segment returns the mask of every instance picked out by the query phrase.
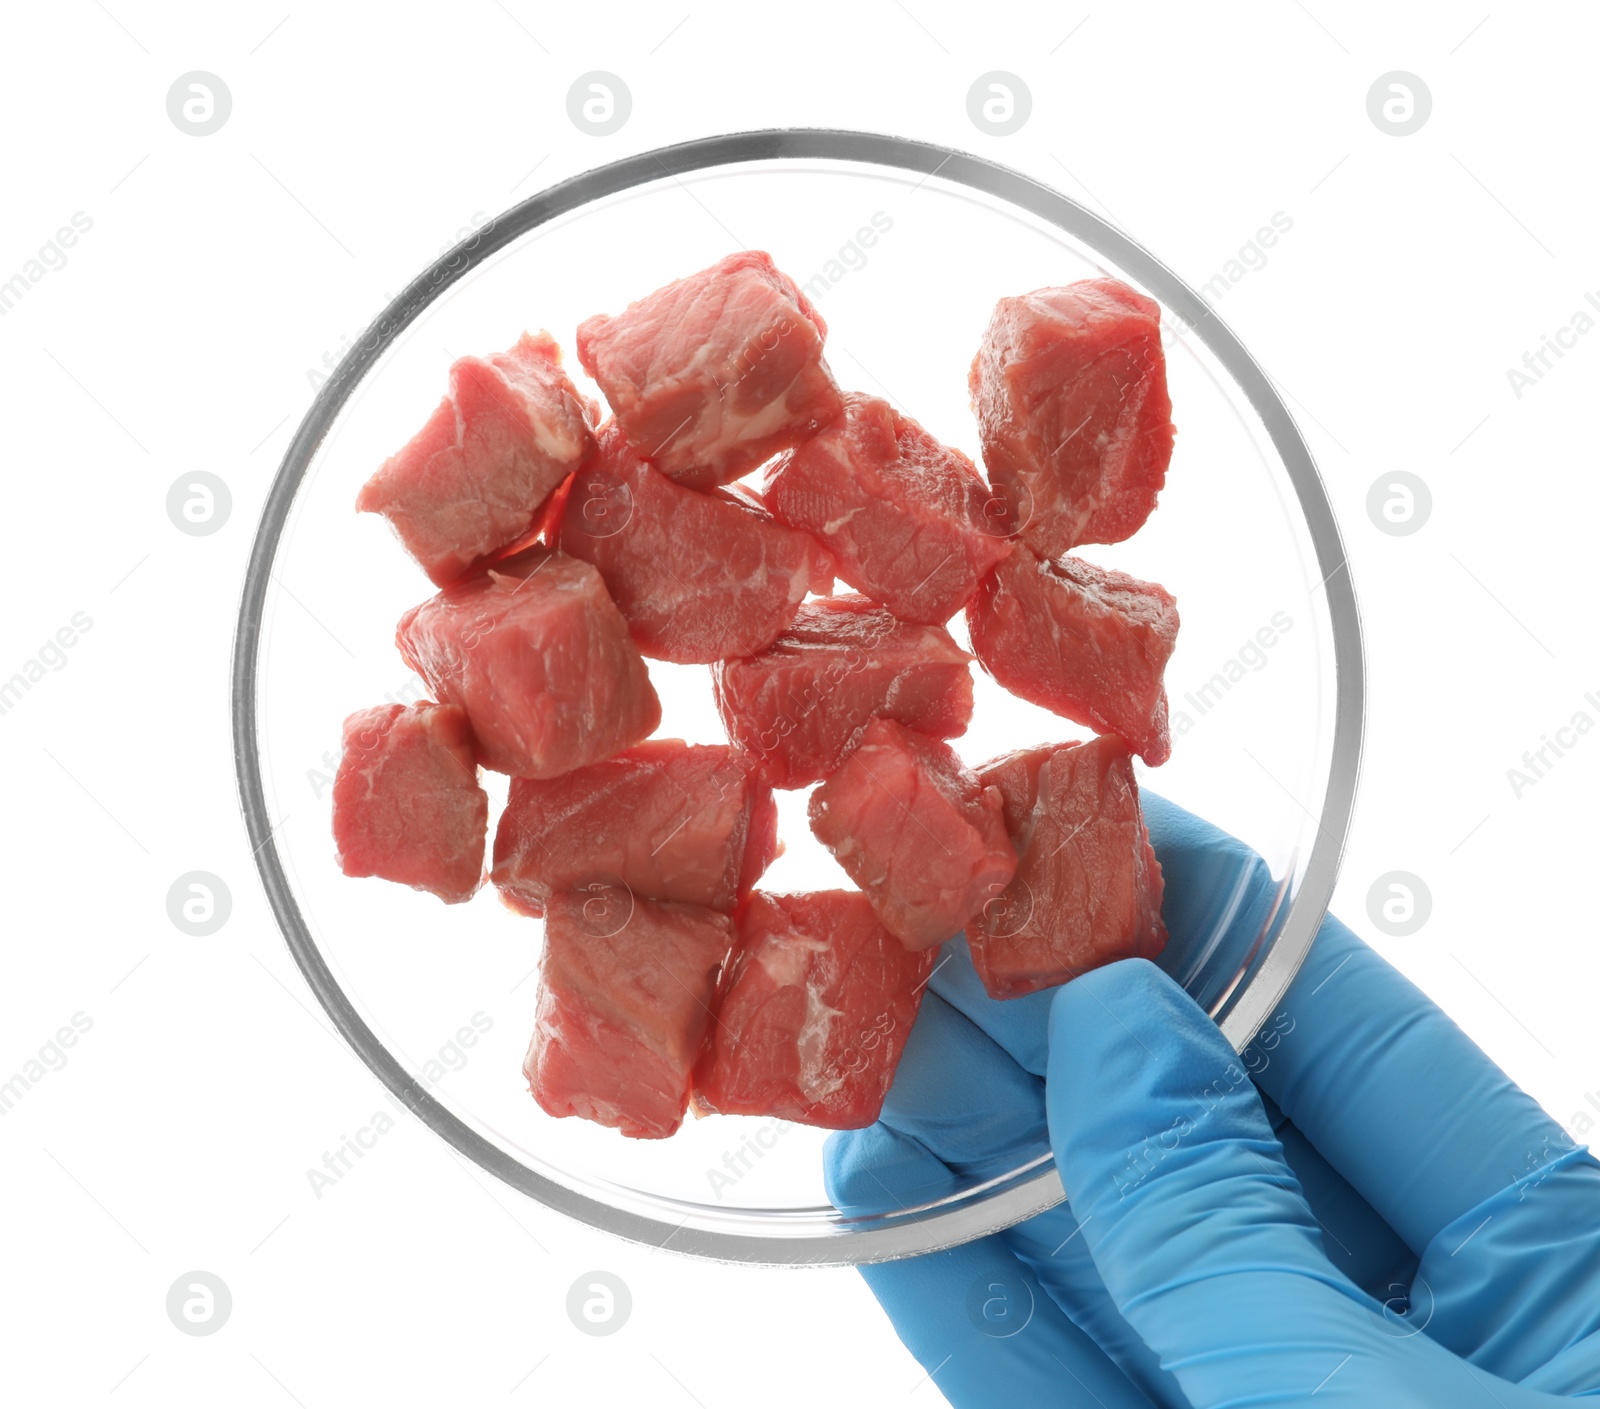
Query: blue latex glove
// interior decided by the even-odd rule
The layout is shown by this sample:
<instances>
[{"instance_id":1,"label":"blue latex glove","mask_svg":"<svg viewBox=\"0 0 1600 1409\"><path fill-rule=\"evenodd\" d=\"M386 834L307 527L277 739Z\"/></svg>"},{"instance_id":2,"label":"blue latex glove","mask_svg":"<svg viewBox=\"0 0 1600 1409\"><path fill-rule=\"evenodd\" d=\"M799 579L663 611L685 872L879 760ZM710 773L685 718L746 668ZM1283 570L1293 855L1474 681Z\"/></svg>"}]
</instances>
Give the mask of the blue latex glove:
<instances>
[{"instance_id":1,"label":"blue latex glove","mask_svg":"<svg viewBox=\"0 0 1600 1409\"><path fill-rule=\"evenodd\" d=\"M1002 1173L1047 1136L1070 1201L1015 1228L944 1253L861 1269L901 1338L957 1409L1095 1406L1338 1405L1518 1409L1600 1394L1600 1167L1420 992L1331 917L1279 1010L1244 1055L1236 1054L1201 1009L1157 965L1130 959L1049 992L1001 1003L986 998L960 940L934 977L879 1124L829 1139L828 1190L839 1207L862 1212L934 1199L973 1178ZM1179 971L1219 896L1235 906L1234 940L1252 935L1275 894L1263 863L1236 840L1149 794L1145 810L1166 882L1167 966Z\"/></svg>"}]
</instances>

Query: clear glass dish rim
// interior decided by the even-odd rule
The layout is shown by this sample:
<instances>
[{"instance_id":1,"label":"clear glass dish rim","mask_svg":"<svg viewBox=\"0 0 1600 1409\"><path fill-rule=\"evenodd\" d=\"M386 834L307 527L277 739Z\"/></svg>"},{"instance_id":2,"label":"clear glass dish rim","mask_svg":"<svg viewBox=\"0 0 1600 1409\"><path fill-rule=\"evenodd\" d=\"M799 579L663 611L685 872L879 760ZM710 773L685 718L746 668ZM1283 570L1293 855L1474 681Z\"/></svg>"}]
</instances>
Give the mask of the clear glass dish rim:
<instances>
[{"instance_id":1,"label":"clear glass dish rim","mask_svg":"<svg viewBox=\"0 0 1600 1409\"><path fill-rule=\"evenodd\" d=\"M1008 1228L1060 1202L1065 1195L1054 1166L995 1187L967 1203L857 1223L850 1219L819 1235L765 1234L690 1227L605 1203L527 1168L444 1107L393 1056L365 1023L325 962L302 916L276 846L259 758L258 679L263 620L273 563L298 488L340 410L392 340L454 282L515 239L586 204L661 179L710 168L776 160L824 160L893 168L951 181L1008 202L1064 230L1131 275L1196 334L1239 385L1260 418L1290 478L1313 542L1329 609L1335 673L1335 717L1328 782L1302 884L1269 951L1218 1021L1224 1036L1241 1052L1282 999L1327 912L1353 811L1364 729L1365 671L1360 619L1342 538L1313 457L1287 407L1255 360L1202 297L1140 245L1072 199L1009 167L954 148L899 136L838 129L788 128L717 135L674 144L606 164L539 192L480 227L411 282L367 328L320 390L289 444L267 497L248 563L233 647L231 698L232 734L242 815L264 889L293 959L340 1034L385 1086L434 1132L488 1173L547 1207L630 1241L719 1261L764 1265L858 1265L935 1252Z\"/></svg>"}]
</instances>

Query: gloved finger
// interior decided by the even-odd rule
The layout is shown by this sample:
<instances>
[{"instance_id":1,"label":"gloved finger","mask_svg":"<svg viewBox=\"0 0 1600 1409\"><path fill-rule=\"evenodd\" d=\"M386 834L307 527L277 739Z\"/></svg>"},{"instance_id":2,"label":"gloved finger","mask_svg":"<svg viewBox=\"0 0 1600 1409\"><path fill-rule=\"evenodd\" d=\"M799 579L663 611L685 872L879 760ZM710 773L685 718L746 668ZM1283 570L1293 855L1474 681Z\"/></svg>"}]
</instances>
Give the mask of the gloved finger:
<instances>
[{"instance_id":1,"label":"gloved finger","mask_svg":"<svg viewBox=\"0 0 1600 1409\"><path fill-rule=\"evenodd\" d=\"M1380 1230L1391 1225L1416 1256L1447 1241L1446 1260L1416 1291L1413 1314L1430 1316L1430 1334L1508 1375L1543 1361L1539 1357L1594 1333L1600 1300L1600 1256L1579 1237L1536 1258L1547 1295L1537 1295L1528 1261L1518 1295L1502 1297L1496 1340L1482 1287L1508 1279L1504 1250L1493 1238L1460 1246L1476 1219L1454 1239L1449 1229L1517 1179L1549 1165L1573 1142L1423 995L1332 917L1325 922L1280 1011L1244 1056L1259 1089L1278 1099L1292 1125L1376 1214L1357 1211L1350 1271L1382 1300L1396 1295L1406 1279L1401 1257L1386 1288L1372 1283L1388 1255ZM1144 807L1166 883L1164 911L1178 944L1198 953L1195 936L1217 912L1216 896L1227 890L1250 896L1232 930L1252 937L1272 891L1259 858L1220 830L1147 793ZM1588 1176L1574 1171L1558 1180L1540 1180L1537 1198L1506 1196L1531 1221L1534 1208L1575 1229L1600 1229ZM1292 1139L1286 1150L1319 1219L1341 1201L1339 1185L1300 1156ZM1161 965L1181 980L1187 970L1168 947ZM1530 1227L1524 1242L1542 1250L1545 1232ZM1509 1237L1514 1229L1503 1213L1494 1232ZM1457 1286L1481 1288L1475 1295L1455 1295ZM1242 890L1228 876L1252 878ZM1336 1237L1329 1253L1339 1263Z\"/></svg>"},{"instance_id":2,"label":"gloved finger","mask_svg":"<svg viewBox=\"0 0 1600 1409\"><path fill-rule=\"evenodd\" d=\"M883 1111L882 1122L911 1137L965 1180L973 1183L1009 1172L1039 1154L1047 1142L1043 1083L1021 1070L987 1035L932 993L926 997ZM1087 1332L1150 1397L1158 1399L1175 1391L1170 1378L1111 1302L1069 1205L1064 1204L1002 1234L1072 1321ZM1402 1301L1416 1267L1416 1257L1270 1103L1267 1117L1301 1183L1330 1261L1380 1301ZM910 1190L912 1204L930 1201L939 1192ZM905 1188L905 1173L888 1176L897 1188Z\"/></svg>"},{"instance_id":3,"label":"gloved finger","mask_svg":"<svg viewBox=\"0 0 1600 1409\"><path fill-rule=\"evenodd\" d=\"M1565 1154L1573 1141L1429 1000L1331 916L1324 924L1281 1009L1243 1055L1258 1088L1279 1100L1293 1126L1376 1214L1356 1222L1374 1236L1350 1245L1356 1280L1384 1301L1410 1290L1412 1324L1428 1323L1428 1335L1512 1379L1595 1334L1600 1324L1600 1211L1596 1210L1594 1161ZM1181 936L1193 919L1186 908L1210 856L1223 857L1234 872L1265 868L1233 839L1166 802L1146 795L1146 812L1167 882L1165 911ZM1373 1284L1386 1254L1375 1229L1391 1225L1423 1264L1412 1289L1399 1258L1387 1287ZM1287 1153L1323 1226L1334 1184L1324 1187L1290 1140ZM1560 1158L1585 1166L1544 1177ZM1579 1235L1552 1239L1549 1228L1564 1225ZM1489 1218L1487 1239L1472 1235ZM1339 1265L1336 1237L1329 1253Z\"/></svg>"},{"instance_id":4,"label":"gloved finger","mask_svg":"<svg viewBox=\"0 0 1600 1409\"><path fill-rule=\"evenodd\" d=\"M927 987L965 1016L996 1043L1022 1070L1042 1079L1048 1069L1048 1016L1054 989L1007 1000L996 1000L988 996L975 970L966 937L962 934L946 944Z\"/></svg>"},{"instance_id":5,"label":"gloved finger","mask_svg":"<svg viewBox=\"0 0 1600 1409\"><path fill-rule=\"evenodd\" d=\"M1069 1320L1000 1237L991 1236L941 1253L862 1267L861 1273L904 1343L954 1409L1058 1409L1062 1405L1097 1402L1106 1409L1150 1409L1151 1403L1090 1338ZM911 1137L881 1124L831 1136L826 1147L825 1177L828 1196L842 1211L863 1213L903 1206L905 1200L954 1193L958 1177Z\"/></svg>"},{"instance_id":6,"label":"gloved finger","mask_svg":"<svg viewBox=\"0 0 1600 1409\"><path fill-rule=\"evenodd\" d=\"M1528 1155L1565 1135L1532 1099L1515 1086L1439 1008L1336 919L1328 918L1282 1004L1282 1040L1257 1081L1326 1157L1358 1188L1420 1256L1444 1226L1528 1172Z\"/></svg>"},{"instance_id":7,"label":"gloved finger","mask_svg":"<svg viewBox=\"0 0 1600 1409\"><path fill-rule=\"evenodd\" d=\"M1112 1300L1099 1273L1070 1202L1064 1202L1046 1212L1004 1231L1000 1236L1073 1323L1083 1330L1154 1404L1187 1405L1175 1378L1162 1367L1158 1356L1134 1330Z\"/></svg>"},{"instance_id":8,"label":"gloved finger","mask_svg":"<svg viewBox=\"0 0 1600 1409\"><path fill-rule=\"evenodd\" d=\"M1575 1147L1545 1151L1545 1163L1443 1228L1421 1260L1411 1293L1409 1320L1445 1346L1499 1376L1564 1395L1600 1394L1600 1166L1586 1150Z\"/></svg>"},{"instance_id":9,"label":"gloved finger","mask_svg":"<svg viewBox=\"0 0 1600 1409\"><path fill-rule=\"evenodd\" d=\"M1023 1070L973 1024L934 993L926 993L909 1036L879 1120L918 1140L944 1162L975 1181L1006 1174L1024 1162L1048 1158L1050 1151L1044 1101L1044 1081Z\"/></svg>"},{"instance_id":10,"label":"gloved finger","mask_svg":"<svg viewBox=\"0 0 1600 1409\"><path fill-rule=\"evenodd\" d=\"M1164 874L1163 914L1169 930L1169 943L1158 963L1180 981L1185 977L1214 999L1232 980L1278 903L1278 888L1260 857L1240 842L1162 798L1145 791L1143 809ZM1291 1126L1286 1136L1286 1153L1323 1232L1330 1259L1381 1300L1400 1299L1418 1260L1359 1193ZM1048 1017L1055 989L1004 1002L989 998L974 968L965 938L948 944L929 986L989 1037L1027 1071L1041 1076L1048 1067ZM1245 1055L1246 1070L1268 1069L1275 1060L1281 1033L1266 1031ZM1224 977L1195 978L1200 973Z\"/></svg>"},{"instance_id":11,"label":"gloved finger","mask_svg":"<svg viewBox=\"0 0 1600 1409\"><path fill-rule=\"evenodd\" d=\"M1177 1378L1195 1409L1244 1403L1393 1404L1442 1405L1483 1403L1483 1385L1507 1407L1548 1401L1469 1368L1426 1336L1396 1334L1403 1326L1328 1263L1317 1227L1240 1060L1205 1014L1166 976L1146 961L1130 960L1091 973L1061 989L1052 1008L1047 1110L1058 1167L1101 1275L1118 1308Z\"/></svg>"},{"instance_id":12,"label":"gloved finger","mask_svg":"<svg viewBox=\"0 0 1600 1409\"><path fill-rule=\"evenodd\" d=\"M879 1122L914 1141L968 1187L1012 1172L1049 1154L1044 1082L1024 1071L985 1034L936 995L926 994ZM1056 1304L1155 1402L1173 1402L1178 1388L1110 1301L1069 1207L1064 1203L1002 1234ZM892 1186L918 1204L929 1201L929 1192L912 1186L918 1166L880 1169L867 1160L851 1165L866 1188ZM869 1145L881 1162L895 1157L902 1148L878 1140ZM853 1135L836 1136L836 1158Z\"/></svg>"},{"instance_id":13,"label":"gloved finger","mask_svg":"<svg viewBox=\"0 0 1600 1409\"><path fill-rule=\"evenodd\" d=\"M1322 1234L1323 1250L1331 1265L1379 1302L1404 1306L1419 1261L1416 1255L1267 1096L1261 1100L1270 1126L1283 1150L1284 1158L1299 1183L1309 1209Z\"/></svg>"},{"instance_id":14,"label":"gloved finger","mask_svg":"<svg viewBox=\"0 0 1600 1409\"><path fill-rule=\"evenodd\" d=\"M1336 919L1327 920L1282 1005L1282 1038L1258 1081L1309 1140L1339 1169L1420 1256L1457 1220L1569 1149L1573 1142L1555 1121L1521 1090L1431 1001ZM1540 1204L1559 1200L1574 1229L1594 1227L1599 1213L1587 1178L1542 1185ZM1478 1257L1469 1245L1461 1256Z\"/></svg>"}]
</instances>

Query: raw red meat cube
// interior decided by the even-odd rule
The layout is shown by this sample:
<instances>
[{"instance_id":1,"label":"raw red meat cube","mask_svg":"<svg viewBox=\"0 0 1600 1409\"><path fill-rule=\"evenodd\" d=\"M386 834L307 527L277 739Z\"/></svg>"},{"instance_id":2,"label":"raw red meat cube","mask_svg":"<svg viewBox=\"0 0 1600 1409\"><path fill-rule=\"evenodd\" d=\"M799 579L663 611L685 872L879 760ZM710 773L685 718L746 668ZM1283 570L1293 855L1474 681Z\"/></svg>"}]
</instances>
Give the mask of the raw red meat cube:
<instances>
[{"instance_id":1,"label":"raw red meat cube","mask_svg":"<svg viewBox=\"0 0 1600 1409\"><path fill-rule=\"evenodd\" d=\"M614 758L550 780L513 779L496 835L492 879L510 904L528 914L541 914L553 891L589 891L600 904L622 904L629 894L732 910L777 854L776 810L770 789L758 778L751 759L724 745L692 745L670 739L648 741Z\"/></svg>"},{"instance_id":2,"label":"raw red meat cube","mask_svg":"<svg viewBox=\"0 0 1600 1409\"><path fill-rule=\"evenodd\" d=\"M999 300L969 373L969 387L979 423L984 460L997 493L1008 503L1011 525L1041 554L1052 557L1081 543L1114 543L1130 537L1148 518L1164 482L1174 438L1159 324L1159 305L1116 280L1099 278Z\"/></svg>"},{"instance_id":3,"label":"raw red meat cube","mask_svg":"<svg viewBox=\"0 0 1600 1409\"><path fill-rule=\"evenodd\" d=\"M872 716L882 715L939 738L964 733L973 710L970 658L941 627L900 623L887 609L853 593L803 603L791 624L766 650L749 657L720 662L711 671L718 709L730 738L760 760L764 773L775 788L799 788L821 780L834 770Z\"/></svg>"},{"instance_id":4,"label":"raw red meat cube","mask_svg":"<svg viewBox=\"0 0 1600 1409\"><path fill-rule=\"evenodd\" d=\"M695 1073L695 1104L699 1110L729 1114L765 1115L832 1129L857 1129L876 1121L935 962L935 952L910 953L881 925L864 896L850 890L791 895L754 892L736 919L737 943L720 979L717 1020Z\"/></svg>"},{"instance_id":5,"label":"raw red meat cube","mask_svg":"<svg viewBox=\"0 0 1600 1409\"><path fill-rule=\"evenodd\" d=\"M967 614L972 645L982 665L1002 686L1021 697L1093 729L1121 736L1150 765L1162 764L1170 755L1168 705L1162 675L1175 644L1179 620L1174 598L1162 587L1067 556L1050 563L1022 548L1001 564L982 584Z\"/></svg>"},{"instance_id":6,"label":"raw red meat cube","mask_svg":"<svg viewBox=\"0 0 1600 1409\"><path fill-rule=\"evenodd\" d=\"M487 826L487 796L480 785L466 713L455 706L424 702L409 706L387 705L350 714L343 725L343 750L332 791L333 829L343 873L351 877L376 876L428 891L450 904L468 900L481 884Z\"/></svg>"},{"instance_id":7,"label":"raw red meat cube","mask_svg":"<svg viewBox=\"0 0 1600 1409\"><path fill-rule=\"evenodd\" d=\"M404 544L438 586L457 580L474 562L522 538L553 491L594 450L593 406L580 397L561 367L560 350L547 332L534 337L525 334L508 352L459 358L449 369L449 391L421 431L379 469L358 494L357 509L385 515Z\"/></svg>"},{"instance_id":8,"label":"raw red meat cube","mask_svg":"<svg viewBox=\"0 0 1600 1409\"><path fill-rule=\"evenodd\" d=\"M447 589L405 613L396 631L400 653L441 699L465 708L477 741L480 761L495 770L529 778L549 778L610 756L648 736L660 722L660 706L643 661L596 568L565 555L536 547Z\"/></svg>"},{"instance_id":9,"label":"raw red meat cube","mask_svg":"<svg viewBox=\"0 0 1600 1409\"><path fill-rule=\"evenodd\" d=\"M701 490L736 479L774 454L804 440L840 412L840 394L823 357L824 321L790 278L776 269L768 253L746 250L654 292L614 317L599 315L586 320L576 332L579 361L600 386L630 442L670 477Z\"/></svg>"},{"instance_id":10,"label":"raw red meat cube","mask_svg":"<svg viewBox=\"0 0 1600 1409\"><path fill-rule=\"evenodd\" d=\"M546 922L535 1030L523 1068L537 1104L554 1117L580 1116L635 1138L665 1138L678 1130L689 1099L692 1070L711 1018L716 976L734 938L729 917L697 906L635 898L625 921L595 911L585 896L562 894L553 899Z\"/></svg>"},{"instance_id":11,"label":"raw red meat cube","mask_svg":"<svg viewBox=\"0 0 1600 1409\"><path fill-rule=\"evenodd\" d=\"M812 794L808 807L812 830L866 895L882 922L910 950L933 948L959 933L986 903L1006 889L1018 864L1003 821L1001 794L981 782L944 743L882 718L873 720L837 772Z\"/></svg>"},{"instance_id":12,"label":"raw red meat cube","mask_svg":"<svg viewBox=\"0 0 1600 1409\"><path fill-rule=\"evenodd\" d=\"M900 414L881 398L851 392L845 396L845 415L778 460L766 479L763 500L781 521L814 534L835 554L840 577L908 622L942 625L973 596L980 578L1011 550L999 502L965 455L938 442L915 421Z\"/></svg>"},{"instance_id":13,"label":"raw red meat cube","mask_svg":"<svg viewBox=\"0 0 1600 1409\"><path fill-rule=\"evenodd\" d=\"M643 654L681 663L705 663L762 650L781 632L808 591L830 591L834 572L830 554L807 534L784 526L736 487L702 492L682 486L658 471L632 449L613 420L599 431L600 453L577 476L567 500L559 540L561 550L597 566Z\"/></svg>"},{"instance_id":14,"label":"raw red meat cube","mask_svg":"<svg viewBox=\"0 0 1600 1409\"><path fill-rule=\"evenodd\" d=\"M1127 957L1155 958L1165 946L1166 932L1161 916L1162 874L1147 835L1128 748L1119 738L1102 737L1083 744L1065 744L1008 754L981 767L979 777L1002 792L1008 829L1021 860L1014 879L967 930L973 964L990 995L998 999L1018 996L1063 983L1086 971Z\"/></svg>"}]
</instances>

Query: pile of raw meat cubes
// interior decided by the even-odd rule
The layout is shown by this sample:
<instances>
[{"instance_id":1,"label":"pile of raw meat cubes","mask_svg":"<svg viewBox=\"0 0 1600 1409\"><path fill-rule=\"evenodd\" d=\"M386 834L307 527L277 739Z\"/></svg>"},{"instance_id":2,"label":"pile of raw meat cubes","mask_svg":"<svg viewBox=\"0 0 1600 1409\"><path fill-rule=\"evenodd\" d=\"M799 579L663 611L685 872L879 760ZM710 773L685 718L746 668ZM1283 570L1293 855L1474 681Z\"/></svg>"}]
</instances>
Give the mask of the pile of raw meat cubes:
<instances>
[{"instance_id":1,"label":"pile of raw meat cubes","mask_svg":"<svg viewBox=\"0 0 1600 1409\"><path fill-rule=\"evenodd\" d=\"M646 1138L672 1135L687 1112L757 1114L834 1128L859 1128L877 1118L941 944L965 931L976 971L996 999L1028 994L1123 956L1155 956L1164 945L1160 872L1147 836L1130 759L1161 764L1170 748L1163 675L1179 622L1165 589L1066 555L1076 545L1126 540L1155 508L1174 441L1156 304L1104 277L999 301L968 378L988 476L883 399L839 390L824 358L824 320L765 253L745 251L577 328L577 357L609 403L610 418L575 388L548 333L451 366L448 393L420 431L362 488L357 507L382 515L440 591L401 617L396 644L438 701L363 710L346 720L332 822L345 874L383 877L462 903L482 883L489 809L479 767L511 775L489 876L509 907L545 920L540 986L525 1074L539 1106ZM973 715L972 659L945 627L964 610L976 659L1005 688L1099 735L1011 753L972 770L949 747ZM859 889L777 895L754 888L779 849L773 790L811 787L810 826ZM651 737L661 719L645 658L710 665L710 694L730 742L707 746Z\"/></svg>"}]
</instances>

